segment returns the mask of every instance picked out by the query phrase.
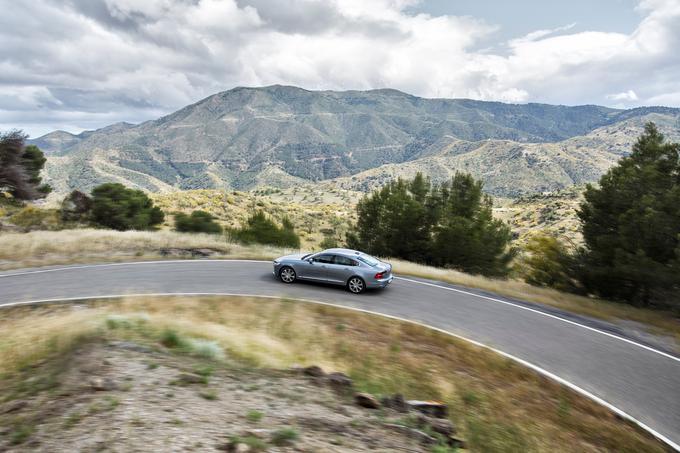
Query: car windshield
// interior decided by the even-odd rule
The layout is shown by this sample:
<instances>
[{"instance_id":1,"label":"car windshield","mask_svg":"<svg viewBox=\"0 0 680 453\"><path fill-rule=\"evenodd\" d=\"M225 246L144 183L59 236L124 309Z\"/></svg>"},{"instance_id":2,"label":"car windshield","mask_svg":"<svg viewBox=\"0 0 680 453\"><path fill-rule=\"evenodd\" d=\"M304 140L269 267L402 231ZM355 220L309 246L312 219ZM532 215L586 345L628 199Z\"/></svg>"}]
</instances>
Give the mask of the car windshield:
<instances>
[{"instance_id":1,"label":"car windshield","mask_svg":"<svg viewBox=\"0 0 680 453\"><path fill-rule=\"evenodd\" d=\"M366 264L372 267L374 267L379 264L380 261L368 255L356 255L356 258Z\"/></svg>"}]
</instances>

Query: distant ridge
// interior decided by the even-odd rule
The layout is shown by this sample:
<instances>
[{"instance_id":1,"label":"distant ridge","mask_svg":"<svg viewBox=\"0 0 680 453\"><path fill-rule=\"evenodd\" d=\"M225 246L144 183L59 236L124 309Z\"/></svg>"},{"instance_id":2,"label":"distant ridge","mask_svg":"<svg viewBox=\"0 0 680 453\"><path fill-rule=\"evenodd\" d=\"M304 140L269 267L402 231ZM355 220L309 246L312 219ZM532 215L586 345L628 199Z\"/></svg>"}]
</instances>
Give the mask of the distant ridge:
<instances>
[{"instance_id":1,"label":"distant ridge","mask_svg":"<svg viewBox=\"0 0 680 453\"><path fill-rule=\"evenodd\" d=\"M76 188L87 190L104 181L117 181L152 191L199 188L245 189L265 185L284 187L304 181L334 180L345 187L365 190L384 183L387 179L422 171L441 181L458 170L467 171L484 180L488 192L505 197L552 190L595 180L628 151L645 122L653 119L670 138L680 139L680 110L666 107L645 107L623 110L592 105L558 106L543 104L510 104L462 99L426 99L388 88L365 91L313 91L291 86L274 85L260 88L237 87L208 97L161 118L136 125L121 123L75 135L58 130L31 141L48 153L47 179L60 192Z\"/></svg>"}]
</instances>

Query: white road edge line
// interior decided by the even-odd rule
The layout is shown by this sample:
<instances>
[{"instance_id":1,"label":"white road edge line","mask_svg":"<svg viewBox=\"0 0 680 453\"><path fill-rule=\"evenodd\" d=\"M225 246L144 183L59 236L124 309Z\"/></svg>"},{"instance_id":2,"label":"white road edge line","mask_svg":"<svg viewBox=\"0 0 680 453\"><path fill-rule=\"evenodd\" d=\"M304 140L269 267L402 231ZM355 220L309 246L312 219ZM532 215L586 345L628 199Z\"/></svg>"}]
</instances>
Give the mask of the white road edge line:
<instances>
[{"instance_id":1,"label":"white road edge line","mask_svg":"<svg viewBox=\"0 0 680 453\"><path fill-rule=\"evenodd\" d=\"M680 363L680 358L626 338L551 314L507 301L486 296L467 291L404 277L395 276L396 279L456 292L510 306L528 311L576 326L619 340L665 357ZM30 271L0 274L0 278L25 275L89 268L136 265L178 263L225 262L242 262L269 263L272 261L266 260L230 259L199 259L195 260L187 259L185 260L161 260L96 264L71 266L47 269L41 269Z\"/></svg>"},{"instance_id":2,"label":"white road edge line","mask_svg":"<svg viewBox=\"0 0 680 453\"><path fill-rule=\"evenodd\" d=\"M449 287L402 277L395 276L395 278L413 283L429 286L472 296L507 305L561 321L573 325L613 338L658 354L675 361L680 362L680 358L626 338L573 321L552 314L511 302L482 295L467 291Z\"/></svg>"},{"instance_id":3,"label":"white road edge line","mask_svg":"<svg viewBox=\"0 0 680 453\"><path fill-rule=\"evenodd\" d=\"M260 296L251 294L214 292L198 293L187 292L189 293L149 293L93 296L89 297L79 297L48 299L7 303L1 306L5 307L56 302L67 302L106 299L119 299L129 297L162 297L175 296L180 297L203 296L220 296L251 297L273 299L281 299L285 298L302 302L317 304L379 316L427 328L452 337L465 341L474 345L491 351L516 362L542 375L559 383L605 407L620 417L635 424L680 453L680 445L670 439L634 417L590 392L538 366L513 355L455 333L420 322L407 319L398 316L390 315L359 308L310 299L265 295Z\"/></svg>"}]
</instances>

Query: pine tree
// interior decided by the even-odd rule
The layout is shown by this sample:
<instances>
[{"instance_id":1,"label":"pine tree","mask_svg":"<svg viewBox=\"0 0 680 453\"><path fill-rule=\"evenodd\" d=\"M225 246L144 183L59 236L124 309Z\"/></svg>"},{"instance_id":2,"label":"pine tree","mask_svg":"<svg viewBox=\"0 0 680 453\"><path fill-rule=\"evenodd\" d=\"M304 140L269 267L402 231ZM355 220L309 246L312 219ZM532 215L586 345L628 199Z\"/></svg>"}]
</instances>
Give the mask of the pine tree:
<instances>
[{"instance_id":1,"label":"pine tree","mask_svg":"<svg viewBox=\"0 0 680 453\"><path fill-rule=\"evenodd\" d=\"M668 143L653 123L649 123L633 147L632 154L624 158L601 178L599 188L588 186L579 213L586 247L584 269L582 280L586 288L604 297L619 299L645 305L660 299L674 298L677 304L677 290L680 285L680 274L678 270L680 238L680 144Z\"/></svg>"}]
</instances>

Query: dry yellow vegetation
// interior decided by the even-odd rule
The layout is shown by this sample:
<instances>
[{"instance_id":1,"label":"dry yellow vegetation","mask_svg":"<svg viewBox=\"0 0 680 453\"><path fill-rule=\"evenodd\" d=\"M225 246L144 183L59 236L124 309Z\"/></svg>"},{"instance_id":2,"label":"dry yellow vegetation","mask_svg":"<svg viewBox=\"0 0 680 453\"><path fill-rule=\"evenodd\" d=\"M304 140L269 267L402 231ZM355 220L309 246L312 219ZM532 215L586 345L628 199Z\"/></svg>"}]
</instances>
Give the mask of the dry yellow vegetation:
<instances>
[{"instance_id":1,"label":"dry yellow vegetation","mask_svg":"<svg viewBox=\"0 0 680 453\"><path fill-rule=\"evenodd\" d=\"M146 297L87 303L75 308L69 305L51 305L5 309L1 318L0 367L4 372L2 376L3 399L21 398L59 386L59 372L47 377L38 375L23 381L26 367L40 363L58 362L62 369L69 363L64 359L79 342L124 339L156 347L171 332L175 339L204 339L250 368L282 368L297 364L315 364L348 373L359 390L380 394L402 393L407 397L441 400L451 406L450 417L466 440L471 451L502 452L614 451L619 452L664 451L664 447L648 435L595 403L490 351L418 325L333 307L301 302L257 298L183 297L161 298ZM219 355L211 355L216 361L219 367Z\"/></svg>"}]
</instances>

